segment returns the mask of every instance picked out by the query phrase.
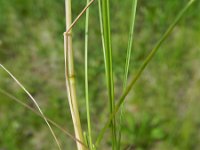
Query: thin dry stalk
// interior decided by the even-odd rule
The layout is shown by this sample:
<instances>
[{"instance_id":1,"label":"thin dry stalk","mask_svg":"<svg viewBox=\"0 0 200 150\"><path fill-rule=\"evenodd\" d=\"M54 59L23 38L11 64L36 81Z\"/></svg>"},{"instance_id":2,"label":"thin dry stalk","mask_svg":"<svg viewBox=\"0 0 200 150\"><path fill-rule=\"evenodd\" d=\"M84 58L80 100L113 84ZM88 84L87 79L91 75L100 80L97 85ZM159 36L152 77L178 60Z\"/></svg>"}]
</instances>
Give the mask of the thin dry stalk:
<instances>
[{"instance_id":1,"label":"thin dry stalk","mask_svg":"<svg viewBox=\"0 0 200 150\"><path fill-rule=\"evenodd\" d=\"M30 98L35 105L39 111L42 117L46 123L51 133L54 138L59 149L60 150L61 150L61 147L59 142L51 126L48 121L43 112L40 108L37 102L33 97L28 91L15 77L10 71L1 64L0 63L0 67L14 80L22 89Z\"/></svg>"},{"instance_id":2,"label":"thin dry stalk","mask_svg":"<svg viewBox=\"0 0 200 150\"><path fill-rule=\"evenodd\" d=\"M75 132L75 137L83 143L84 143L84 141L82 129L80 119L78 106L77 102L76 93L74 67L73 53L72 44L72 32L70 28L71 28L72 24L71 4L71 0L65 0L66 18L66 31L68 31L64 33L64 45L65 69L66 85L67 89L68 97L69 104L72 118ZM77 143L76 141L78 150L85 150L85 147L81 144L78 141Z\"/></svg>"},{"instance_id":3,"label":"thin dry stalk","mask_svg":"<svg viewBox=\"0 0 200 150\"><path fill-rule=\"evenodd\" d=\"M33 108L27 104L25 103L21 100L17 98L13 95L9 93L8 92L1 89L0 88L0 93L1 93L6 96L15 101L24 107L31 111L36 115L42 118L43 118L41 114ZM50 123L60 130L61 131L67 135L73 140L78 142L86 147L86 145L77 139L70 133L64 128L62 127L57 123L51 119L45 116L49 123Z\"/></svg>"}]
</instances>

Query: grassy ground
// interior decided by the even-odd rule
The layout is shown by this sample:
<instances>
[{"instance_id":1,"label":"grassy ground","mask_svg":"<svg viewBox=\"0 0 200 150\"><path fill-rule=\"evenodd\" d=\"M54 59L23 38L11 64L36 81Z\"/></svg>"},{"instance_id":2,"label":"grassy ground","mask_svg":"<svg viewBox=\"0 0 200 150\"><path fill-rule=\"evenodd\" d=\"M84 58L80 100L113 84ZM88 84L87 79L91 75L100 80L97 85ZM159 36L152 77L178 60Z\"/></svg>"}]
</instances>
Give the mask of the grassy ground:
<instances>
[{"instance_id":1,"label":"grassy ground","mask_svg":"<svg viewBox=\"0 0 200 150\"><path fill-rule=\"evenodd\" d=\"M200 25L198 12L200 8L200 3L198 2L191 8L188 13L175 29L175 30L162 47L148 67L128 97L125 106L125 111L123 129L122 147L140 150L180 150L198 150L200 146L200 119L198 114L200 113L200 72L199 68L200 64ZM4 64L25 86L37 100L47 116L53 119L63 126L67 127L72 134L73 130L65 89L63 45L63 33L65 29L64 4L64 0L60 1L52 0L42 0L38 1L32 0L0 0L0 63ZM47 128L42 120L4 95L0 94L0 149L16 150L27 149L39 150L48 149L57 149L53 141ZM135 73L150 50L171 22L182 7L186 4L187 0L171 0L165 1L153 0L149 1L145 0L140 0L138 6L138 11L136 17L136 26L133 52L131 62L131 74ZM89 85L91 104L93 133L95 137L103 125L106 120L108 111L108 103L105 89L103 56L101 46L100 31L98 21L97 1L91 8L89 47ZM112 27L114 64L114 77L116 88L115 97L119 97L122 90L122 82L128 37L130 8L131 0L122 1L118 0L113 0L111 4ZM76 65L77 87L79 102L79 106L85 106L84 95L84 20L83 17L75 27L73 35ZM0 69L0 88L5 89L20 99L32 106L34 106L19 87ZM69 138L59 131L56 131L65 149L75 149L75 143ZM73 1L74 18L79 13L86 3L85 1ZM80 107L82 122L86 131L86 112L85 107ZM111 143L106 139L102 145L103 149L109 149Z\"/></svg>"}]
</instances>

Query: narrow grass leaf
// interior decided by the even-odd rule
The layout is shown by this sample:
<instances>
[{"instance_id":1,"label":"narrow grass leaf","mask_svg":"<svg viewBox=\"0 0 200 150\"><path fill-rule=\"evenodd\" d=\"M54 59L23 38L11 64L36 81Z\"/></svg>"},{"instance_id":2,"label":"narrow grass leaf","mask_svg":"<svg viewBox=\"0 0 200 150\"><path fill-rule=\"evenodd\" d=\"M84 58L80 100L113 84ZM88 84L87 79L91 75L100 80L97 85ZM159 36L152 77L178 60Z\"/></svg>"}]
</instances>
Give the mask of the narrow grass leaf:
<instances>
[{"instance_id":1,"label":"narrow grass leaf","mask_svg":"<svg viewBox=\"0 0 200 150\"><path fill-rule=\"evenodd\" d=\"M110 104L110 115L115 109L114 92L113 69L112 68L112 48L111 39L110 22L110 14L109 5L110 1L108 0L102 0L102 16L103 28L103 32L105 48L105 56L106 60L104 60L106 65L106 76L108 91L109 100ZM116 128L116 123L115 116L111 122L112 141L112 149L115 150L117 145Z\"/></svg>"},{"instance_id":2,"label":"narrow grass leaf","mask_svg":"<svg viewBox=\"0 0 200 150\"><path fill-rule=\"evenodd\" d=\"M133 0L132 4L131 19L130 27L129 36L128 44L127 48L127 52L125 66L124 76L123 83L123 91L127 90L126 89L128 76L130 63L131 53L132 49L133 41L134 32L135 20L137 5L137 0ZM122 125L123 111L124 107L122 106L120 114L119 128L118 141L118 147L117 145L118 150L120 150L121 140Z\"/></svg>"}]
</instances>

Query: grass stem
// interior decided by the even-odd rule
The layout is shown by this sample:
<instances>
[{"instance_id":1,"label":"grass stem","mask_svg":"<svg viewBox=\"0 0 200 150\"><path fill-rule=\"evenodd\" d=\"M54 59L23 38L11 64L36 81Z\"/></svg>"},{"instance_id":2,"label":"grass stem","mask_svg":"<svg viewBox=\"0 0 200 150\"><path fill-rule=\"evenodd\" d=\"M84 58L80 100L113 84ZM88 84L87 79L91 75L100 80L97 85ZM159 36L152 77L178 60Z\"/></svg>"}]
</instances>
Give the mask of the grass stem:
<instances>
[{"instance_id":1,"label":"grass stem","mask_svg":"<svg viewBox=\"0 0 200 150\"><path fill-rule=\"evenodd\" d=\"M108 89L108 93L110 105L110 115L115 109L114 92L113 69L112 66L112 45L111 41L110 20L110 14L109 5L110 1L108 0L102 0L102 16L103 28L103 32L105 48L105 61L104 59L106 66L106 76ZM113 120L111 122L112 142L112 149L115 150L116 150L117 143L116 126L116 120L114 117Z\"/></svg>"},{"instance_id":2,"label":"grass stem","mask_svg":"<svg viewBox=\"0 0 200 150\"><path fill-rule=\"evenodd\" d=\"M84 139L82 129L79 112L77 100L76 95L76 89L74 67L74 62L73 58L74 58L73 54L72 43L72 32L70 28L72 25L72 19L71 4L71 0L65 0L66 19L66 31L68 31L64 33L64 49L65 65L65 69L66 85L67 89L68 97L69 104L72 118L75 132L75 137L83 143L84 143ZM81 144L78 141L77 144L77 149L80 150L85 150L85 147Z\"/></svg>"},{"instance_id":3,"label":"grass stem","mask_svg":"<svg viewBox=\"0 0 200 150\"><path fill-rule=\"evenodd\" d=\"M85 31L85 91L86 107L87 119L88 135L88 142L87 140L90 150L92 150L93 145L92 140L91 125L90 109L89 91L88 84L88 40L89 36L88 38L89 26L89 6L86 12L86 16ZM89 4L89 0L87 0L87 5Z\"/></svg>"}]
</instances>

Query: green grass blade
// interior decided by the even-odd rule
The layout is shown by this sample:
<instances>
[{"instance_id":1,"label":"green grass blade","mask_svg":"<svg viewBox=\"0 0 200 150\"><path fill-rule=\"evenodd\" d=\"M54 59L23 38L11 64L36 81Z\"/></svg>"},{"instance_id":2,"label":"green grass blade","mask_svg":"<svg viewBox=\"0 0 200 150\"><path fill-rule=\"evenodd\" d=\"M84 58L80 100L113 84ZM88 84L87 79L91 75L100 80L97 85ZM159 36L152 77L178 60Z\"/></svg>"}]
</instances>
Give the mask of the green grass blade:
<instances>
[{"instance_id":1,"label":"green grass blade","mask_svg":"<svg viewBox=\"0 0 200 150\"><path fill-rule=\"evenodd\" d=\"M91 125L90 109L89 91L88 88L88 38L89 22L89 6L86 12L86 16L85 31L85 91L86 107L87 119L88 135L87 137L88 141L87 140L89 148L92 150L92 144L93 146L92 140ZM87 0L87 5L89 4L89 0Z\"/></svg>"},{"instance_id":2,"label":"green grass blade","mask_svg":"<svg viewBox=\"0 0 200 150\"><path fill-rule=\"evenodd\" d=\"M162 36L155 46L151 51L149 55L146 58L144 62L141 67L131 81L131 82L125 91L120 98L118 104L117 104L115 109L112 114L109 118L104 127L101 131L95 143L96 147L97 147L102 139L104 134L106 130L109 126L110 122L112 121L115 116L115 115L119 110L120 107L124 101L126 97L132 88L133 86L139 78L146 67L151 60L162 44L167 38L173 30L176 25L184 15L185 13L196 0L190 0L186 5L181 11L178 15L173 22Z\"/></svg>"},{"instance_id":3,"label":"green grass blade","mask_svg":"<svg viewBox=\"0 0 200 150\"><path fill-rule=\"evenodd\" d=\"M105 50L105 55L106 61L105 59L106 67L106 75L107 81L108 91L110 106L110 115L115 110L114 93L114 85L113 78L112 61L112 46L111 41L110 24L110 19L109 0L102 0L102 13L103 31L104 38ZM114 117L113 120L111 122L112 142L112 146L113 150L117 149L116 148L116 144L117 140L116 135L116 122Z\"/></svg>"},{"instance_id":4,"label":"green grass blade","mask_svg":"<svg viewBox=\"0 0 200 150\"><path fill-rule=\"evenodd\" d=\"M129 36L128 44L127 49L126 61L125 66L124 76L123 83L123 91L125 91L126 90L128 75L130 63L131 53L132 49L133 41L134 32L135 20L137 5L137 0L133 0L132 4L131 19L130 27ZM122 125L120 124L122 124L123 112L123 106L122 106L120 114L119 128L118 141L118 147L117 145L118 150L120 150L121 136Z\"/></svg>"},{"instance_id":5,"label":"green grass blade","mask_svg":"<svg viewBox=\"0 0 200 150\"><path fill-rule=\"evenodd\" d=\"M98 0L98 6L99 14L100 28L101 34L102 46L104 58L104 63L105 61L104 65L105 63L105 69L106 67L106 58L105 45L104 41L103 28L102 16L102 12L101 8L102 8L101 4L101 0Z\"/></svg>"},{"instance_id":6,"label":"green grass blade","mask_svg":"<svg viewBox=\"0 0 200 150\"><path fill-rule=\"evenodd\" d=\"M125 72L123 82L123 88L125 91L127 84L128 74L129 70L130 62L132 47L133 43L134 29L135 24L135 20L137 5L137 0L133 0L132 6L131 19L130 31L129 36L129 40L128 42L127 53L125 67Z\"/></svg>"}]
</instances>

